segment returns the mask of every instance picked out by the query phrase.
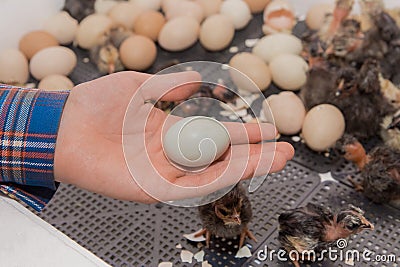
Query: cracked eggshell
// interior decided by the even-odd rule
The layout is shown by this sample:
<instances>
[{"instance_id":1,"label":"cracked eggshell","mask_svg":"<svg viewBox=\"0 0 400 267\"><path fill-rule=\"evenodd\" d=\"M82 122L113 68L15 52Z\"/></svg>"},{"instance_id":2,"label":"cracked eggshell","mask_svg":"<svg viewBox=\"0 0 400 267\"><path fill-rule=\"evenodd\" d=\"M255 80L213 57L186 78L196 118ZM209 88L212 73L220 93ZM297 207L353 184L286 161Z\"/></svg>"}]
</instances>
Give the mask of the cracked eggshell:
<instances>
[{"instance_id":1,"label":"cracked eggshell","mask_svg":"<svg viewBox=\"0 0 400 267\"><path fill-rule=\"evenodd\" d=\"M264 34L269 34L279 32L291 32L296 23L295 14L293 8L290 3L284 0L275 0L268 4L265 8L263 16L264 21L263 30Z\"/></svg>"},{"instance_id":2,"label":"cracked eggshell","mask_svg":"<svg viewBox=\"0 0 400 267\"><path fill-rule=\"evenodd\" d=\"M29 68L28 61L24 54L20 51L16 49L5 49L0 54L0 82L4 83L13 84L13 83L24 84L26 83L29 77Z\"/></svg>"},{"instance_id":3,"label":"cracked eggshell","mask_svg":"<svg viewBox=\"0 0 400 267\"><path fill-rule=\"evenodd\" d=\"M77 63L77 58L74 52L70 49L66 47L60 46L56 46L52 47L49 47L42 50L35 54L32 58L29 65L30 71L33 77L40 80L47 76L54 74L58 74L68 76L72 71Z\"/></svg>"},{"instance_id":4,"label":"cracked eggshell","mask_svg":"<svg viewBox=\"0 0 400 267\"><path fill-rule=\"evenodd\" d=\"M230 74L233 81L238 88L250 92L255 93L259 93L259 90L263 91L267 89L271 82L271 76L269 68L263 60L256 56L250 53L246 52L242 52L237 54L230 59L229 65L238 71L230 69ZM258 88L255 87L253 83L255 83ZM246 76L242 75L245 74Z\"/></svg>"},{"instance_id":5,"label":"cracked eggshell","mask_svg":"<svg viewBox=\"0 0 400 267\"><path fill-rule=\"evenodd\" d=\"M280 93L269 96L263 103L263 111L266 118L268 122L274 123L279 133L286 135L292 135L298 133L302 128L303 122L306 114L306 110L303 103L299 97L294 93L289 91L285 91Z\"/></svg>"},{"instance_id":6,"label":"cracked eggshell","mask_svg":"<svg viewBox=\"0 0 400 267\"><path fill-rule=\"evenodd\" d=\"M282 89L287 90L298 90L306 83L307 79L308 64L306 62L303 58L297 55L289 54L282 54L273 58L269 65L271 72L273 82Z\"/></svg>"},{"instance_id":7,"label":"cracked eggshell","mask_svg":"<svg viewBox=\"0 0 400 267\"><path fill-rule=\"evenodd\" d=\"M234 25L228 17L222 14L216 14L207 18L202 24L200 30L200 34L199 39L204 48L211 51L217 51L221 50L225 48L230 44L233 39L235 31Z\"/></svg>"},{"instance_id":8,"label":"cracked eggshell","mask_svg":"<svg viewBox=\"0 0 400 267\"><path fill-rule=\"evenodd\" d=\"M315 30L319 30L324 23L327 14L332 14L334 9L334 4L332 3L316 3L309 8L306 14L306 18L305 20L306 24L310 29Z\"/></svg>"},{"instance_id":9,"label":"cracked eggshell","mask_svg":"<svg viewBox=\"0 0 400 267\"><path fill-rule=\"evenodd\" d=\"M198 116L193 116L182 119L170 127L163 138L163 146L166 156L173 162L181 166L195 168L207 166L220 157L228 148L230 144L230 139L228 131L223 124L216 120L208 117ZM207 128L207 132L203 130Z\"/></svg>"},{"instance_id":10,"label":"cracked eggshell","mask_svg":"<svg viewBox=\"0 0 400 267\"><path fill-rule=\"evenodd\" d=\"M275 33L270 35L265 36L257 42L252 51L252 53L258 56L263 59L266 63L270 63L273 58L281 54L290 54L299 55L303 49L302 41L294 35L285 33Z\"/></svg>"},{"instance_id":11,"label":"cracked eggshell","mask_svg":"<svg viewBox=\"0 0 400 267\"><path fill-rule=\"evenodd\" d=\"M340 110L336 107L332 105L328 104L322 104L314 107L307 113L303 123L302 132L302 136L307 146L313 150L318 151L324 151L330 148L335 144L337 140L341 138L344 132L345 128L345 120L343 115Z\"/></svg>"},{"instance_id":12,"label":"cracked eggshell","mask_svg":"<svg viewBox=\"0 0 400 267\"><path fill-rule=\"evenodd\" d=\"M77 43L81 48L85 49L89 49L93 47L99 43L101 38L104 34L106 32L114 25L112 19L102 14L92 14L83 19L80 23L77 30L76 39Z\"/></svg>"},{"instance_id":13,"label":"cracked eggshell","mask_svg":"<svg viewBox=\"0 0 400 267\"><path fill-rule=\"evenodd\" d=\"M180 51L188 48L195 44L197 40L199 35L200 27L199 23L196 19L186 16L183 16L172 19L165 24L161 30L158 38L158 42L161 47L166 50L171 51Z\"/></svg>"},{"instance_id":14,"label":"cracked eggshell","mask_svg":"<svg viewBox=\"0 0 400 267\"><path fill-rule=\"evenodd\" d=\"M43 29L54 36L60 44L66 45L72 42L75 38L76 33L78 28L78 21L70 16L66 11L61 11L48 19L44 24Z\"/></svg>"},{"instance_id":15,"label":"cracked eggshell","mask_svg":"<svg viewBox=\"0 0 400 267\"><path fill-rule=\"evenodd\" d=\"M244 28L250 21L252 17L250 9L246 2L242 0L225 0L222 4L220 9L220 13L225 15L229 17L232 21L234 25L236 30L239 30Z\"/></svg>"}]
</instances>

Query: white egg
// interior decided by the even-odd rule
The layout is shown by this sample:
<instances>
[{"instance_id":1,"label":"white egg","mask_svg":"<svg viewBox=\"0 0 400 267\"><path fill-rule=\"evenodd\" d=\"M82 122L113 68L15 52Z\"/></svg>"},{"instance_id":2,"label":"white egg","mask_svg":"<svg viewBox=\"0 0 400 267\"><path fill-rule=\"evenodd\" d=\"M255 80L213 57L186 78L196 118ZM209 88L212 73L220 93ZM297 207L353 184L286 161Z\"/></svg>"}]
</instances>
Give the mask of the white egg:
<instances>
[{"instance_id":1,"label":"white egg","mask_svg":"<svg viewBox=\"0 0 400 267\"><path fill-rule=\"evenodd\" d=\"M55 74L47 76L41 80L38 86L38 89L49 91L56 91L71 90L74 86L73 82L67 77L63 75Z\"/></svg>"},{"instance_id":2,"label":"white egg","mask_svg":"<svg viewBox=\"0 0 400 267\"><path fill-rule=\"evenodd\" d=\"M220 13L223 14L227 15L231 19L237 30L244 28L250 21L252 17L250 9L247 3L241 0L225 0L222 4L220 9Z\"/></svg>"},{"instance_id":3,"label":"white egg","mask_svg":"<svg viewBox=\"0 0 400 267\"><path fill-rule=\"evenodd\" d=\"M186 16L182 16L173 19L169 21L164 25L159 34L158 38L158 42L161 47L169 51L178 51L186 49L195 44L197 40L199 35L200 27L199 23L196 19Z\"/></svg>"},{"instance_id":4,"label":"white egg","mask_svg":"<svg viewBox=\"0 0 400 267\"><path fill-rule=\"evenodd\" d=\"M267 89L271 82L271 76L269 68L267 64L263 60L256 56L250 53L246 52L242 52L237 54L231 58L229 64L232 68L230 70L230 75L233 81L238 88L252 93L258 93Z\"/></svg>"},{"instance_id":5,"label":"white egg","mask_svg":"<svg viewBox=\"0 0 400 267\"><path fill-rule=\"evenodd\" d=\"M29 73L28 61L23 53L16 49L6 49L0 53L0 83L13 83L24 84L28 81Z\"/></svg>"},{"instance_id":6,"label":"white egg","mask_svg":"<svg viewBox=\"0 0 400 267\"><path fill-rule=\"evenodd\" d=\"M95 11L95 13L104 14L108 14L111 9L116 5L119 3L115 0L96 0L94 5Z\"/></svg>"},{"instance_id":7,"label":"white egg","mask_svg":"<svg viewBox=\"0 0 400 267\"><path fill-rule=\"evenodd\" d=\"M302 101L297 95L290 91L285 91L278 94L274 94L268 97L263 103L263 111L266 118L268 122L274 123L279 133L287 135L292 135L297 133L301 130L306 113L306 110Z\"/></svg>"},{"instance_id":8,"label":"white egg","mask_svg":"<svg viewBox=\"0 0 400 267\"><path fill-rule=\"evenodd\" d=\"M145 8L146 9L159 10L161 6L161 0L130 0L130 2L132 2L136 4L141 7Z\"/></svg>"},{"instance_id":9,"label":"white egg","mask_svg":"<svg viewBox=\"0 0 400 267\"><path fill-rule=\"evenodd\" d=\"M166 156L173 162L181 166L186 167L195 168L208 166L210 164L220 157L228 148L230 144L230 139L228 131L223 124L216 120L208 117L198 116L184 118L173 125L168 130L163 139L163 146Z\"/></svg>"},{"instance_id":10,"label":"white egg","mask_svg":"<svg viewBox=\"0 0 400 267\"><path fill-rule=\"evenodd\" d=\"M271 62L273 58L281 54L292 54L299 55L303 49L302 42L300 39L293 35L284 33L276 33L269 35L265 36L257 42L252 51L256 55L263 59L267 63Z\"/></svg>"},{"instance_id":11,"label":"white egg","mask_svg":"<svg viewBox=\"0 0 400 267\"><path fill-rule=\"evenodd\" d=\"M93 14L88 16L80 22L77 32L76 36L76 40L78 44L81 48L87 49L91 48L99 43L101 38L104 34L107 31L113 26L113 22L110 18L105 15L101 14Z\"/></svg>"},{"instance_id":12,"label":"white egg","mask_svg":"<svg viewBox=\"0 0 400 267\"><path fill-rule=\"evenodd\" d=\"M73 18L65 11L61 11L61 12L49 18L44 24L43 29L54 36L60 44L64 44L63 45L71 43L74 39L78 28L78 21Z\"/></svg>"},{"instance_id":13,"label":"white egg","mask_svg":"<svg viewBox=\"0 0 400 267\"><path fill-rule=\"evenodd\" d=\"M209 17L202 23L200 31L200 37L199 39L201 44L207 49L211 51L217 51L221 50L225 48L230 44L233 39L235 31L234 25L231 21L226 15L220 14L216 14Z\"/></svg>"},{"instance_id":14,"label":"white egg","mask_svg":"<svg viewBox=\"0 0 400 267\"><path fill-rule=\"evenodd\" d=\"M345 128L345 120L343 115L340 110L336 107L332 105L328 104L322 104L312 108L306 115L303 125L302 130L302 136L304 139L307 146L316 151L324 151L330 148L335 144L337 140L341 138L344 132Z\"/></svg>"},{"instance_id":15,"label":"white egg","mask_svg":"<svg viewBox=\"0 0 400 267\"><path fill-rule=\"evenodd\" d=\"M202 6L204 12L204 16L207 17L220 12L220 8L222 4L223 1L221 0L195 0L196 2Z\"/></svg>"},{"instance_id":16,"label":"white egg","mask_svg":"<svg viewBox=\"0 0 400 267\"><path fill-rule=\"evenodd\" d=\"M307 79L308 64L306 62L303 58L297 55L289 54L280 54L272 59L269 66L270 68L273 82L282 89L287 90L298 90L306 83Z\"/></svg>"},{"instance_id":17,"label":"white egg","mask_svg":"<svg viewBox=\"0 0 400 267\"><path fill-rule=\"evenodd\" d=\"M112 20L115 24L124 26L125 28L129 29L133 29L136 18L144 11L146 10L146 9L138 5L131 2L120 2L112 8L108 14L108 15Z\"/></svg>"},{"instance_id":18,"label":"white egg","mask_svg":"<svg viewBox=\"0 0 400 267\"><path fill-rule=\"evenodd\" d=\"M200 24L204 17L204 12L202 6L196 2L185 0L179 0L172 8L168 8L166 12L166 20L170 20L177 17L184 16L188 16L196 19Z\"/></svg>"},{"instance_id":19,"label":"white egg","mask_svg":"<svg viewBox=\"0 0 400 267\"><path fill-rule=\"evenodd\" d=\"M32 58L29 65L30 71L33 77L40 80L47 76L54 74L58 74L68 76L72 71L77 63L77 58L74 52L70 49L66 47L59 46L55 46L46 48L36 53Z\"/></svg>"}]
</instances>

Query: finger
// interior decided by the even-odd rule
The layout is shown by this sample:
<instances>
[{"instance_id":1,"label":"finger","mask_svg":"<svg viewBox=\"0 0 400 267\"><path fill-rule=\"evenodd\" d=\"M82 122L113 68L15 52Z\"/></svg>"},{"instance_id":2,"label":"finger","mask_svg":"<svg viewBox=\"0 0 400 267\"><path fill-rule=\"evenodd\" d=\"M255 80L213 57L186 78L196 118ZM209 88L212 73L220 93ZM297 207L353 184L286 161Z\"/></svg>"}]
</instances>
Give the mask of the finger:
<instances>
[{"instance_id":1,"label":"finger","mask_svg":"<svg viewBox=\"0 0 400 267\"><path fill-rule=\"evenodd\" d=\"M258 143L264 140L271 140L275 138L277 134L277 130L276 130L275 126L269 123L247 123L227 122L222 123L227 129L229 133L231 140L232 144Z\"/></svg>"},{"instance_id":2,"label":"finger","mask_svg":"<svg viewBox=\"0 0 400 267\"><path fill-rule=\"evenodd\" d=\"M199 88L201 84L201 77L199 73L194 71L186 71L188 72L183 72L160 75L154 75L144 81L140 89L141 93L145 100L164 101L177 101L186 99L195 93Z\"/></svg>"}]
</instances>

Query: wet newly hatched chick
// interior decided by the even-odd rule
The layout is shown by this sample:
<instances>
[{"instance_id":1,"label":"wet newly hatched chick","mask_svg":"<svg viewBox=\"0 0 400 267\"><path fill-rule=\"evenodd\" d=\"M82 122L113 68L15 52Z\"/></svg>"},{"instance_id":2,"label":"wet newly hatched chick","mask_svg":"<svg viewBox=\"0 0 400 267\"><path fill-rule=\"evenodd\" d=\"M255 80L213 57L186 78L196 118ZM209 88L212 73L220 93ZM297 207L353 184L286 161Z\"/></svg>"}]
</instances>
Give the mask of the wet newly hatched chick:
<instances>
[{"instance_id":1,"label":"wet newly hatched chick","mask_svg":"<svg viewBox=\"0 0 400 267\"><path fill-rule=\"evenodd\" d=\"M254 236L248 228L248 224L252 218L252 207L245 190L239 182L233 189L221 198L213 202L199 207L199 215L203 224L203 230L196 236L206 234L206 245L209 247L211 235L226 238L232 238L240 235L239 248L243 247L244 241L247 236L253 240L256 241Z\"/></svg>"},{"instance_id":2,"label":"wet newly hatched chick","mask_svg":"<svg viewBox=\"0 0 400 267\"><path fill-rule=\"evenodd\" d=\"M122 27L116 27L107 32L102 36L99 44L90 49L90 60L94 63L101 74L110 74L125 69L121 61L119 53L119 48L123 41L127 38L133 34L131 32Z\"/></svg>"},{"instance_id":3,"label":"wet newly hatched chick","mask_svg":"<svg viewBox=\"0 0 400 267\"><path fill-rule=\"evenodd\" d=\"M385 117L381 125L381 130L380 135L387 146L391 147L400 151L400 109L393 115L389 115Z\"/></svg>"},{"instance_id":4,"label":"wet newly hatched chick","mask_svg":"<svg viewBox=\"0 0 400 267\"><path fill-rule=\"evenodd\" d=\"M397 150L385 145L378 146L374 148L367 154L363 146L356 138L346 135L340 140L339 144L346 159L356 164L358 168L361 171L362 181L359 185L350 178L355 187L358 191L362 191L365 196L376 203L394 203L400 200L400 151Z\"/></svg>"},{"instance_id":5,"label":"wet newly hatched chick","mask_svg":"<svg viewBox=\"0 0 400 267\"><path fill-rule=\"evenodd\" d=\"M356 234L366 229L373 230L374 226L364 217L364 212L360 209L351 205L349 207L334 213L330 208L320 205L310 203L303 207L293 209L280 214L278 219L279 223L279 234L278 239L285 250L289 253L296 250L300 256L303 251L312 251L316 254L303 254L311 256L319 253L323 250L336 245L336 241L340 239L347 238L352 234ZM299 260L312 261L316 259L308 257L304 259L296 259L292 261L296 267L300 267Z\"/></svg>"}]
</instances>

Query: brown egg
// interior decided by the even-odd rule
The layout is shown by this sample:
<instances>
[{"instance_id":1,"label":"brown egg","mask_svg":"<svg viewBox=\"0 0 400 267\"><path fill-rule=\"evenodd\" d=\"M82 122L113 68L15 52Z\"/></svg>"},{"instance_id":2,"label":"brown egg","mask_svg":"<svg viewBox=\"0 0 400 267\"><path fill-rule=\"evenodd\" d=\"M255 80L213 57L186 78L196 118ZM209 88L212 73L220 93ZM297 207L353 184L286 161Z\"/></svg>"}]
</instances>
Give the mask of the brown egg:
<instances>
[{"instance_id":1,"label":"brown egg","mask_svg":"<svg viewBox=\"0 0 400 267\"><path fill-rule=\"evenodd\" d=\"M153 41L147 37L138 35L134 35L126 39L122 44L119 51L122 62L126 68L132 70L141 71L145 70L151 66L156 59L157 51L156 47Z\"/></svg>"},{"instance_id":2,"label":"brown egg","mask_svg":"<svg viewBox=\"0 0 400 267\"><path fill-rule=\"evenodd\" d=\"M56 38L48 32L39 30L40 31L33 31L26 34L20 39L19 44L19 48L22 53L29 59L30 59L39 51L45 48L59 45L59 44Z\"/></svg>"},{"instance_id":3,"label":"brown egg","mask_svg":"<svg viewBox=\"0 0 400 267\"><path fill-rule=\"evenodd\" d=\"M287 135L292 135L297 133L301 130L306 113L304 105L300 98L292 92L288 91L285 91L278 94L274 94L268 97L263 103L263 111L265 115L268 122L274 123L279 133Z\"/></svg>"},{"instance_id":4,"label":"brown egg","mask_svg":"<svg viewBox=\"0 0 400 267\"><path fill-rule=\"evenodd\" d=\"M67 77L63 75L58 74L54 74L45 77L41 80L38 86L38 89L49 91L56 91L71 90L74 86L73 82Z\"/></svg>"},{"instance_id":5,"label":"brown egg","mask_svg":"<svg viewBox=\"0 0 400 267\"><path fill-rule=\"evenodd\" d=\"M303 125L302 130L302 136L306 142L307 146L316 151L324 151L330 148L335 144L337 140L341 138L344 132L345 128L345 120L343 115L340 110L336 107L332 105L328 104L322 104L312 108L306 115Z\"/></svg>"},{"instance_id":6,"label":"brown egg","mask_svg":"<svg viewBox=\"0 0 400 267\"><path fill-rule=\"evenodd\" d=\"M330 3L317 3L309 8L306 15L306 21L305 19L306 24L310 29L315 30L319 30L325 20L326 15L332 13L334 8L334 5Z\"/></svg>"},{"instance_id":7,"label":"brown egg","mask_svg":"<svg viewBox=\"0 0 400 267\"><path fill-rule=\"evenodd\" d=\"M225 15L221 14L216 14L209 17L202 23L200 31L200 37L199 39L202 45L207 49L211 51L216 51L221 50L227 47L231 42L234 36L235 30L234 25L230 19L230 18Z\"/></svg>"},{"instance_id":8,"label":"brown egg","mask_svg":"<svg viewBox=\"0 0 400 267\"><path fill-rule=\"evenodd\" d=\"M258 93L267 89L271 82L271 76L270 71L267 65L263 60L256 56L250 53L246 52L242 52L237 54L230 59L229 65L235 69L230 69L230 74L233 81L238 88L244 90L248 91L252 93Z\"/></svg>"},{"instance_id":9,"label":"brown egg","mask_svg":"<svg viewBox=\"0 0 400 267\"><path fill-rule=\"evenodd\" d=\"M244 0L249 6L252 13L258 13L262 12L269 3L272 0Z\"/></svg>"},{"instance_id":10,"label":"brown egg","mask_svg":"<svg viewBox=\"0 0 400 267\"><path fill-rule=\"evenodd\" d=\"M134 24L134 32L140 35L146 36L155 41L158 39L159 32L160 32L166 21L162 13L153 10L149 10L139 15Z\"/></svg>"}]
</instances>

